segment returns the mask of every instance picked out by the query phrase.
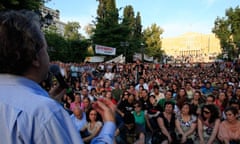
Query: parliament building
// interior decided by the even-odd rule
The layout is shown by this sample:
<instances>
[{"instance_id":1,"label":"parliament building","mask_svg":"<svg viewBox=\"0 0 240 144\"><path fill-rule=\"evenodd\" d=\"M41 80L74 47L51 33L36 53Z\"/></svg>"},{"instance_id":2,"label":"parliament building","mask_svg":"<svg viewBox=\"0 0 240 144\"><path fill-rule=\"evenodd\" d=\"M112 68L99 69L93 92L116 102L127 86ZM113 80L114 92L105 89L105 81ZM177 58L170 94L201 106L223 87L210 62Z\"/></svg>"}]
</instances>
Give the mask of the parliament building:
<instances>
[{"instance_id":1,"label":"parliament building","mask_svg":"<svg viewBox=\"0 0 240 144\"><path fill-rule=\"evenodd\" d=\"M162 41L162 49L165 51L166 55L173 57L175 61L182 62L192 63L199 62L211 62L215 60L217 56L221 53L220 42L218 38L213 34L206 34L191 32L189 32L184 34L177 37L167 38L163 38Z\"/></svg>"}]
</instances>

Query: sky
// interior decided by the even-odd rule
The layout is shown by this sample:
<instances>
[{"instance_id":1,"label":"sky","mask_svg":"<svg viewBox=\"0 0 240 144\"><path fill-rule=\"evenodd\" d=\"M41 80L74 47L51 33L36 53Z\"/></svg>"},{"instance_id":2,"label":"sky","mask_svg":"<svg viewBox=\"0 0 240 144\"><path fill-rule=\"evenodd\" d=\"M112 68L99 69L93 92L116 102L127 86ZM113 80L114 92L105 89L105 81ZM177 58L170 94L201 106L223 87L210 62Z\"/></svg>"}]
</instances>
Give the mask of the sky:
<instances>
[{"instance_id":1,"label":"sky","mask_svg":"<svg viewBox=\"0 0 240 144\"><path fill-rule=\"evenodd\" d=\"M235 8L240 5L240 0L116 0L116 7L119 8L129 5L133 7L135 15L140 12L143 28L144 29L150 26L155 23L164 30L162 36L163 38L170 37L175 37L183 34L189 32L197 32L205 34L209 34L214 26L214 22L217 17L225 17L225 11L231 7ZM46 6L60 11L60 20L67 23L68 22L76 21L80 23L81 27L81 33L83 33L84 26L92 22L96 16L96 12L98 5L98 1L94 0L52 0L44 5ZM121 17L123 13L123 8L119 13Z\"/></svg>"}]
</instances>

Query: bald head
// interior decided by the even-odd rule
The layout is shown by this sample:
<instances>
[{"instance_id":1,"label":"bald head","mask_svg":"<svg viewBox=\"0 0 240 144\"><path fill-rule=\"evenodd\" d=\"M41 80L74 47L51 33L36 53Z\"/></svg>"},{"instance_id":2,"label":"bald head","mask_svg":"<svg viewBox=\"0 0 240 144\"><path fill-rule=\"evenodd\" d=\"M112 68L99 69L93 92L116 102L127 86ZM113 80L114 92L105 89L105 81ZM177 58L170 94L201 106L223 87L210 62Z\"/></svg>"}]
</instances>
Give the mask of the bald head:
<instances>
[{"instance_id":1,"label":"bald head","mask_svg":"<svg viewBox=\"0 0 240 144\"><path fill-rule=\"evenodd\" d=\"M73 110L73 113L77 119L81 120L83 117L82 111L83 112L81 108L77 107L76 106Z\"/></svg>"}]
</instances>

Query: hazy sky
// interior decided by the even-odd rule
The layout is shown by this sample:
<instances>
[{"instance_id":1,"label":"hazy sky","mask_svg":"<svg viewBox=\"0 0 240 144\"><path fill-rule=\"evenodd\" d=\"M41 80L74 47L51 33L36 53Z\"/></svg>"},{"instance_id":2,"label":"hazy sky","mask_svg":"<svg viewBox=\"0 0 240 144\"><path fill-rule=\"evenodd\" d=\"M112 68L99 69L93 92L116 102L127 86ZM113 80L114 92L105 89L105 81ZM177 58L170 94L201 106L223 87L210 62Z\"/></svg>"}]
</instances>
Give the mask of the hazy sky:
<instances>
[{"instance_id":1,"label":"hazy sky","mask_svg":"<svg viewBox=\"0 0 240 144\"><path fill-rule=\"evenodd\" d=\"M116 4L117 8L124 7L130 5L133 7L135 14L139 11L141 16L143 28L151 26L154 22L164 30L163 37L172 37L180 35L189 32L211 33L211 29L213 28L215 19L219 16L224 18L226 9L231 8L229 7L235 8L240 5L240 0L116 0ZM95 0L52 0L45 5L51 8L60 10L60 20L64 22L72 21L76 21L80 23L82 30L85 25L92 22L96 16L96 11L99 3ZM121 10L119 14L122 16L123 10Z\"/></svg>"}]
</instances>

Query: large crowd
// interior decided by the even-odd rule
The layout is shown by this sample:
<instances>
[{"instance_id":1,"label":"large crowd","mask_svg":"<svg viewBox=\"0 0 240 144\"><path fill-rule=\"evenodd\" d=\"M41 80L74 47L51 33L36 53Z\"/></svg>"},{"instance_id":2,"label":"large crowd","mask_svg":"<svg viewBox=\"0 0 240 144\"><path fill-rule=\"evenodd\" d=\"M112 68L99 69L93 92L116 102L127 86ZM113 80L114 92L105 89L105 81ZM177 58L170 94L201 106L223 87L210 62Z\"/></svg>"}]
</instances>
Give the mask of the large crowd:
<instances>
[{"instance_id":1,"label":"large crowd","mask_svg":"<svg viewBox=\"0 0 240 144\"><path fill-rule=\"evenodd\" d=\"M49 59L45 37L40 28L40 19L34 12L25 10L17 11L0 11L0 109L1 113L0 122L0 135L1 143L14 144L18 143L51 144L74 144L78 143L105 144L142 144L146 143L157 144L164 143L181 144L215 144L219 143L230 144L237 144L240 140L239 102L240 98L240 60L232 62L223 62L188 64L161 64L143 63L138 60L133 63L69 63L53 62L49 69Z\"/></svg>"},{"instance_id":2,"label":"large crowd","mask_svg":"<svg viewBox=\"0 0 240 144\"><path fill-rule=\"evenodd\" d=\"M234 144L240 142L240 80L240 65L239 61L233 62L224 62L202 63L173 65L169 64L163 64L143 63L138 60L136 62L123 64L119 63L72 63L52 62L52 64L57 64L69 87L63 97L57 99L71 116L72 120L82 137L85 143L90 143L91 140L98 135L103 125L102 118L92 107L92 103L99 99L110 99L117 107L115 118L117 127L115 134L115 144L122 144L145 143L180 143L191 144L195 143L206 144L229 143ZM53 76L51 85L41 84L48 90L57 85L57 81Z\"/></svg>"}]
</instances>

